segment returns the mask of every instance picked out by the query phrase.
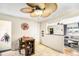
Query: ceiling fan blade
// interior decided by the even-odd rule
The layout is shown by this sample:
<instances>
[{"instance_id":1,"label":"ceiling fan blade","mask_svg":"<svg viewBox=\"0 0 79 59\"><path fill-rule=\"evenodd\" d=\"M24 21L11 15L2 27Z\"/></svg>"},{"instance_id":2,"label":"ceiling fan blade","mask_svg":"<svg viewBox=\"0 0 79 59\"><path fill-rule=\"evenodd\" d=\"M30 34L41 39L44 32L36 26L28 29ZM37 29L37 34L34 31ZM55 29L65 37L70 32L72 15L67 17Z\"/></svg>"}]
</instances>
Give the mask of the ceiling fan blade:
<instances>
[{"instance_id":1,"label":"ceiling fan blade","mask_svg":"<svg viewBox=\"0 0 79 59\"><path fill-rule=\"evenodd\" d=\"M45 3L27 3L27 5L33 8L39 9L43 9L41 10L45 9Z\"/></svg>"},{"instance_id":2,"label":"ceiling fan blade","mask_svg":"<svg viewBox=\"0 0 79 59\"><path fill-rule=\"evenodd\" d=\"M36 5L36 3L26 3L27 5L31 7L35 7Z\"/></svg>"},{"instance_id":3,"label":"ceiling fan blade","mask_svg":"<svg viewBox=\"0 0 79 59\"><path fill-rule=\"evenodd\" d=\"M46 7L42 15L44 17L46 17L50 15L57 10L57 4L55 3L46 3Z\"/></svg>"},{"instance_id":4,"label":"ceiling fan blade","mask_svg":"<svg viewBox=\"0 0 79 59\"><path fill-rule=\"evenodd\" d=\"M45 3L39 3L38 6L41 10L44 10L45 8Z\"/></svg>"},{"instance_id":5,"label":"ceiling fan blade","mask_svg":"<svg viewBox=\"0 0 79 59\"><path fill-rule=\"evenodd\" d=\"M34 11L33 8L29 7L24 7L26 8L22 8L21 11L24 13L32 13Z\"/></svg>"},{"instance_id":6,"label":"ceiling fan blade","mask_svg":"<svg viewBox=\"0 0 79 59\"><path fill-rule=\"evenodd\" d=\"M32 17L34 17L39 16L34 12L33 12L29 15Z\"/></svg>"}]
</instances>

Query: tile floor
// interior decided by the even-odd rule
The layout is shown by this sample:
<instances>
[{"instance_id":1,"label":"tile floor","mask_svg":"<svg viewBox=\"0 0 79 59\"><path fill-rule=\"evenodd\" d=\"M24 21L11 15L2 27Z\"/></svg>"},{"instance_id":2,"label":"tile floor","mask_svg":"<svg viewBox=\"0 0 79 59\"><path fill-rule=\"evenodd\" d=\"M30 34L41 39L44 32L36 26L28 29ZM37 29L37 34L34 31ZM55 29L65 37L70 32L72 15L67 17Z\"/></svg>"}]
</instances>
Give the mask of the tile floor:
<instances>
[{"instance_id":1,"label":"tile floor","mask_svg":"<svg viewBox=\"0 0 79 59\"><path fill-rule=\"evenodd\" d=\"M43 45L40 44L35 46L36 47L35 50L35 54L31 55L34 56L73 56L70 54L61 53L59 52L54 50L47 47ZM8 51L1 54L3 56L24 56L25 52L24 54L24 50L22 50L22 54L19 54L18 50L16 51ZM79 56L78 53L77 55ZM74 55L74 54L73 53L73 55Z\"/></svg>"}]
</instances>

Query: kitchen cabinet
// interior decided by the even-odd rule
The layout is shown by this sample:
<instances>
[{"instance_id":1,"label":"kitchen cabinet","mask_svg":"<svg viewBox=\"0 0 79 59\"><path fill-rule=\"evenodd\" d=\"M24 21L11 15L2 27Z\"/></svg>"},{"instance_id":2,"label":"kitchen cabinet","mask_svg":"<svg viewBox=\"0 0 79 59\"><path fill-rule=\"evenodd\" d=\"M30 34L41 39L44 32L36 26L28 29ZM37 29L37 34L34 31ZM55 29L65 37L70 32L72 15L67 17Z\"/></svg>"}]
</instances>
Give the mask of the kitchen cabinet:
<instances>
[{"instance_id":1,"label":"kitchen cabinet","mask_svg":"<svg viewBox=\"0 0 79 59\"><path fill-rule=\"evenodd\" d=\"M41 27L41 32L43 29L44 33L44 36L41 36L41 43L44 45L48 46L50 48L54 49L58 51L63 52L64 46L64 25L55 25L57 24L53 25L47 25L46 27L46 24L42 24ZM49 29L52 28L53 28L53 34L48 33L50 32Z\"/></svg>"},{"instance_id":2,"label":"kitchen cabinet","mask_svg":"<svg viewBox=\"0 0 79 59\"><path fill-rule=\"evenodd\" d=\"M54 35L45 35L47 36L43 37L41 42L43 42L41 43L49 47L50 48L54 49L58 51L63 52L64 44L64 36Z\"/></svg>"}]
</instances>

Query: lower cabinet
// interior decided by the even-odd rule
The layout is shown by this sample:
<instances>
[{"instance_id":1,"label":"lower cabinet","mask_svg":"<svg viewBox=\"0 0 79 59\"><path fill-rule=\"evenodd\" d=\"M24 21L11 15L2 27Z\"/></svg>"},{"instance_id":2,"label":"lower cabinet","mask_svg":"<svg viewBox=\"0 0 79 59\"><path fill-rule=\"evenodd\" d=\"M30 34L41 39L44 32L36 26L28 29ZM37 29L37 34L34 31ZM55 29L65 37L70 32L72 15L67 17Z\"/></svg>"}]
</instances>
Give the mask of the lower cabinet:
<instances>
[{"instance_id":1,"label":"lower cabinet","mask_svg":"<svg viewBox=\"0 0 79 59\"><path fill-rule=\"evenodd\" d=\"M58 35L48 35L44 36L41 40L41 43L49 47L50 48L54 49L58 51L63 52L64 46L64 36Z\"/></svg>"}]
</instances>

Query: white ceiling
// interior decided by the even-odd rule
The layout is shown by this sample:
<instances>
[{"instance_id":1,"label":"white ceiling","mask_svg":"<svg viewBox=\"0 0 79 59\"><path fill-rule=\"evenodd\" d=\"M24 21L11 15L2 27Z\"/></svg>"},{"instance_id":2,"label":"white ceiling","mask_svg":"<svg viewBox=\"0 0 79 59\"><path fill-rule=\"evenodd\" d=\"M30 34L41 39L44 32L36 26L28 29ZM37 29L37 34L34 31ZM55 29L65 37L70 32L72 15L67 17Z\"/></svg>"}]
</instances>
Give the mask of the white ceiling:
<instances>
[{"instance_id":1,"label":"white ceiling","mask_svg":"<svg viewBox=\"0 0 79 59\"><path fill-rule=\"evenodd\" d=\"M26 13L23 13L19 10L22 8L26 6L26 4L24 3L0 3L0 13L6 14L18 17L26 18L36 21L41 22L42 21L54 19L66 18L74 16L78 16L79 14L79 4L77 3L58 3L58 9L48 17L30 17L30 14Z\"/></svg>"}]
</instances>

